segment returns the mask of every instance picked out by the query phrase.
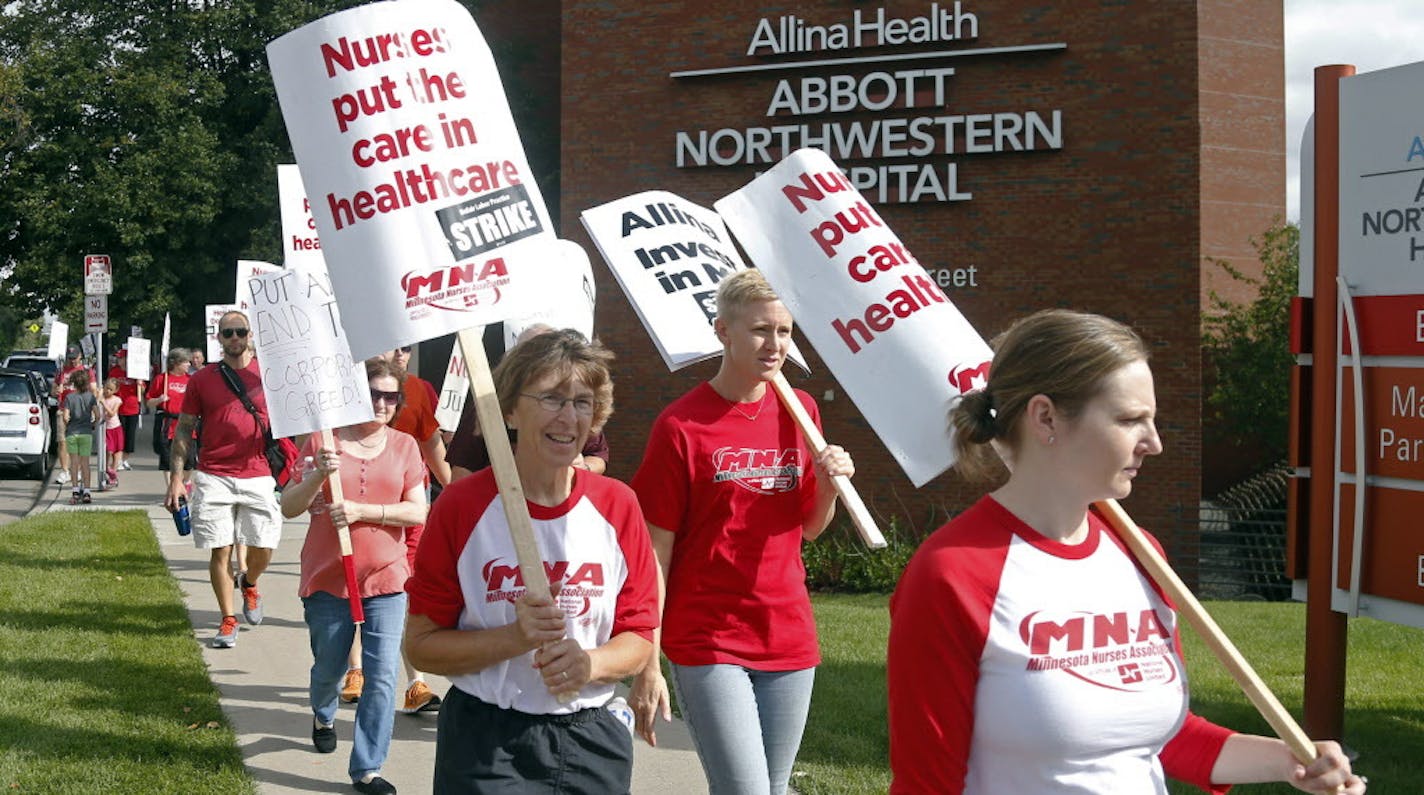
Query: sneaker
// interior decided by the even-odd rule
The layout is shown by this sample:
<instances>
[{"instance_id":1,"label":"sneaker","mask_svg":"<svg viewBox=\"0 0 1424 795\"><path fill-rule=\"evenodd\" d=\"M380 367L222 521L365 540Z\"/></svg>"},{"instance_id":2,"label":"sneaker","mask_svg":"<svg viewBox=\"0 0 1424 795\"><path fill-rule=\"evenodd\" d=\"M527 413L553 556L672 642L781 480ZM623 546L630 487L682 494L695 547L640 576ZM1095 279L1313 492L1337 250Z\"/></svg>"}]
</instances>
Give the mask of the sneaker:
<instances>
[{"instance_id":1,"label":"sneaker","mask_svg":"<svg viewBox=\"0 0 1424 795\"><path fill-rule=\"evenodd\" d=\"M91 492L85 489L80 496L82 503L87 504L92 503L92 497Z\"/></svg>"},{"instance_id":2,"label":"sneaker","mask_svg":"<svg viewBox=\"0 0 1424 795\"><path fill-rule=\"evenodd\" d=\"M312 742L317 752L326 754L335 752L337 745L337 739L334 726L322 726L314 721L312 731Z\"/></svg>"},{"instance_id":3,"label":"sneaker","mask_svg":"<svg viewBox=\"0 0 1424 795\"><path fill-rule=\"evenodd\" d=\"M395 787L382 777L378 775L373 777L368 781L353 781L352 785L355 790L363 795L396 795L397 791Z\"/></svg>"},{"instance_id":4,"label":"sneaker","mask_svg":"<svg viewBox=\"0 0 1424 795\"><path fill-rule=\"evenodd\" d=\"M404 704L400 711L405 714L414 714L426 711L438 711L441 702L439 697L433 693L424 681L418 680L412 682L405 694Z\"/></svg>"},{"instance_id":5,"label":"sneaker","mask_svg":"<svg viewBox=\"0 0 1424 795\"><path fill-rule=\"evenodd\" d=\"M60 468L54 478L54 483L60 485L67 485L70 481L70 476L68 472Z\"/></svg>"},{"instance_id":6,"label":"sneaker","mask_svg":"<svg viewBox=\"0 0 1424 795\"><path fill-rule=\"evenodd\" d=\"M361 668L347 670L343 686L340 692L340 700L345 703L358 703L364 684L364 676Z\"/></svg>"},{"instance_id":7,"label":"sneaker","mask_svg":"<svg viewBox=\"0 0 1424 795\"><path fill-rule=\"evenodd\" d=\"M69 505L76 505L80 504L81 496L79 492L73 492L69 500Z\"/></svg>"},{"instance_id":8,"label":"sneaker","mask_svg":"<svg viewBox=\"0 0 1424 795\"><path fill-rule=\"evenodd\" d=\"M243 615L249 625L260 625L263 619L262 598L256 586L246 586L241 588L243 603ZM239 578L239 583L246 583L245 576Z\"/></svg>"},{"instance_id":9,"label":"sneaker","mask_svg":"<svg viewBox=\"0 0 1424 795\"><path fill-rule=\"evenodd\" d=\"M106 470L106 475L111 488L112 487L117 485L118 478L117 469L111 468Z\"/></svg>"},{"instance_id":10,"label":"sneaker","mask_svg":"<svg viewBox=\"0 0 1424 795\"><path fill-rule=\"evenodd\" d=\"M130 462L126 459L118 463L117 469L123 471L130 471L132 468Z\"/></svg>"},{"instance_id":11,"label":"sneaker","mask_svg":"<svg viewBox=\"0 0 1424 795\"><path fill-rule=\"evenodd\" d=\"M211 642L211 648L233 648L236 644L238 632L238 623L235 616L224 616L217 632Z\"/></svg>"}]
</instances>

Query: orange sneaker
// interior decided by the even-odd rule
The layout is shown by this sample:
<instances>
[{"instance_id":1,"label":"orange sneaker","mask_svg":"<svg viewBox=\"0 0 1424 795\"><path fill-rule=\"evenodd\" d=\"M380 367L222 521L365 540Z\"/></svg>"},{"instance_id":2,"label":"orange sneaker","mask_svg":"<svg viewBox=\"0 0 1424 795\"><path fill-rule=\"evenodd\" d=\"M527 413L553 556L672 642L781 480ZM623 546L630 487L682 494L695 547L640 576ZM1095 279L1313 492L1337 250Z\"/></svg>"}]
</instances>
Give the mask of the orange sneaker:
<instances>
[{"instance_id":1,"label":"orange sneaker","mask_svg":"<svg viewBox=\"0 0 1424 795\"><path fill-rule=\"evenodd\" d=\"M421 680L416 680L410 685L405 694L404 704L400 711L405 714L414 714L425 711L437 711L441 702L440 697L433 693L425 682Z\"/></svg>"},{"instance_id":2,"label":"orange sneaker","mask_svg":"<svg viewBox=\"0 0 1424 795\"><path fill-rule=\"evenodd\" d=\"M361 668L347 670L343 686L340 692L340 700L344 703L355 703L359 701L364 684L364 676Z\"/></svg>"}]
</instances>

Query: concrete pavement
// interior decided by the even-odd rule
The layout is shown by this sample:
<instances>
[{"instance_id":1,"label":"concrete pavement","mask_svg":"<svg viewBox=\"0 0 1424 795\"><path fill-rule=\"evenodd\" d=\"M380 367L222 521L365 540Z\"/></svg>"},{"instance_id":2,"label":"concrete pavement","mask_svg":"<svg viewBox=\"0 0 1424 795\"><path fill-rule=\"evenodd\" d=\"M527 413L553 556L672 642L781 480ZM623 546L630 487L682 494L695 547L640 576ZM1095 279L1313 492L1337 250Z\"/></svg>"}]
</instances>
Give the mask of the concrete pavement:
<instances>
[{"instance_id":1,"label":"concrete pavement","mask_svg":"<svg viewBox=\"0 0 1424 795\"><path fill-rule=\"evenodd\" d=\"M207 574L208 555L177 535L170 515L162 506L165 478L158 470L145 427L138 442L132 471L121 472L119 488L95 493L92 505L75 507L68 506L69 487L49 486L35 510L146 510L170 570L183 593L196 637L225 711L234 726L245 762L265 795L322 792L352 792L346 772L355 705L342 705L337 720L339 744L336 754L317 754L310 745L311 713L306 695L311 658L301 602L297 595L299 554L307 526L305 517L284 523L281 543L267 572L260 579L266 617L259 627L242 626L235 649L215 650L207 646L220 619ZM633 794L639 795L674 792L683 795L707 793L707 785L684 724L676 719L672 725L659 724L659 748L634 740ZM409 716L397 713L390 754L383 775L405 795L424 795L431 791L437 715L428 713ZM442 677L427 676L431 688L442 695L449 685Z\"/></svg>"}]
</instances>

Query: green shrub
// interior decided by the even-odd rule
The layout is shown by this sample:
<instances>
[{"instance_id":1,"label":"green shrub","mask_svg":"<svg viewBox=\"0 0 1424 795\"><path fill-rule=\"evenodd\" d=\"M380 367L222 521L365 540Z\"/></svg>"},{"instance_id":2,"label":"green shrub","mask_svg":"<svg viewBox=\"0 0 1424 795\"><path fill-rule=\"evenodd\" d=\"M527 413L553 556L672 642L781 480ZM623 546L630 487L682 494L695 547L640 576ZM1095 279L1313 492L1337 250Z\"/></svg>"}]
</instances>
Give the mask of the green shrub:
<instances>
[{"instance_id":1,"label":"green shrub","mask_svg":"<svg viewBox=\"0 0 1424 795\"><path fill-rule=\"evenodd\" d=\"M893 591L901 574L918 545L918 539L912 539L901 529L897 520L893 518L882 530L888 545L878 551L867 548L854 531L849 529L829 531L819 539L803 546L803 556L807 572L807 585L810 590L849 593L889 593Z\"/></svg>"}]
</instances>

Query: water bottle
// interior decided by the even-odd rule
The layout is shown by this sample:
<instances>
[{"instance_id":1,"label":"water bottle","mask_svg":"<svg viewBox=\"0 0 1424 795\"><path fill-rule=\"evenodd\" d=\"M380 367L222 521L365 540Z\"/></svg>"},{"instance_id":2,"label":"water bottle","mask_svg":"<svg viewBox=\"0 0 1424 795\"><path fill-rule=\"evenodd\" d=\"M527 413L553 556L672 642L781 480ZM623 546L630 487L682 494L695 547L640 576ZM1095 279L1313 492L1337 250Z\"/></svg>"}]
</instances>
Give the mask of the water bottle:
<instances>
[{"instance_id":1,"label":"water bottle","mask_svg":"<svg viewBox=\"0 0 1424 795\"><path fill-rule=\"evenodd\" d=\"M192 528L189 508L186 498L180 496L178 507L172 514L177 531L180 536L187 536L191 534Z\"/></svg>"},{"instance_id":2,"label":"water bottle","mask_svg":"<svg viewBox=\"0 0 1424 795\"><path fill-rule=\"evenodd\" d=\"M618 696L606 703L605 708L623 723L624 723L631 734L635 732L635 716L633 711L627 702L623 697Z\"/></svg>"}]
</instances>

